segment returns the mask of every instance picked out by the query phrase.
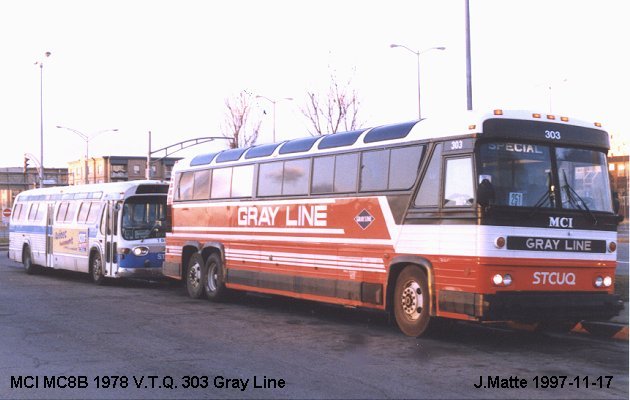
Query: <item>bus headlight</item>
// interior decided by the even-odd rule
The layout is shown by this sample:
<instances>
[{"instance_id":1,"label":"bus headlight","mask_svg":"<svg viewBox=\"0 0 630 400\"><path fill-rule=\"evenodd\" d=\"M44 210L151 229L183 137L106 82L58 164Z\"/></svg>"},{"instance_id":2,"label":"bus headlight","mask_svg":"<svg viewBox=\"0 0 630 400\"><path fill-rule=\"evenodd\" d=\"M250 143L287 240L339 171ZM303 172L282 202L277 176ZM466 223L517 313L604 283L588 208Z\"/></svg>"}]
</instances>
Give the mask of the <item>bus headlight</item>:
<instances>
[{"instance_id":1,"label":"bus headlight","mask_svg":"<svg viewBox=\"0 0 630 400\"><path fill-rule=\"evenodd\" d=\"M610 287L612 284L612 278L611 276L607 276L601 277L603 276L597 276L594 281L594 286L599 288L602 287Z\"/></svg>"},{"instance_id":2,"label":"bus headlight","mask_svg":"<svg viewBox=\"0 0 630 400\"><path fill-rule=\"evenodd\" d=\"M132 251L135 256L144 256L148 254L149 252L149 251L148 247L144 246L136 246L138 247L134 247Z\"/></svg>"},{"instance_id":3,"label":"bus headlight","mask_svg":"<svg viewBox=\"0 0 630 400\"><path fill-rule=\"evenodd\" d=\"M512 278L510 274L500 275L502 274L496 274L492 277L492 281L494 285L499 286L507 286L511 285L512 281Z\"/></svg>"},{"instance_id":4,"label":"bus headlight","mask_svg":"<svg viewBox=\"0 0 630 400\"><path fill-rule=\"evenodd\" d=\"M605 276L603 280L603 283L605 287L610 287L612 284L612 278L609 276Z\"/></svg>"}]
</instances>

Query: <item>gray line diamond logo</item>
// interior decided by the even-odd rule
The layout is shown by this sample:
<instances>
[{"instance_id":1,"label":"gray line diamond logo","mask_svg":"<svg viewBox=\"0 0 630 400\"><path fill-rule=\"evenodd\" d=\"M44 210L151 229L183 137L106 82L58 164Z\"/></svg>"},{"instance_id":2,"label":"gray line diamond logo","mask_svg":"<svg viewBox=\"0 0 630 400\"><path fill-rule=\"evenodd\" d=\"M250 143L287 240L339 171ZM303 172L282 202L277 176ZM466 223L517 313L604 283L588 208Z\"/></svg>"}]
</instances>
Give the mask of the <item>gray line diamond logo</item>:
<instances>
[{"instance_id":1,"label":"gray line diamond logo","mask_svg":"<svg viewBox=\"0 0 630 400\"><path fill-rule=\"evenodd\" d=\"M375 219L366 209L363 209L354 219L357 224L364 230L368 228L372 223Z\"/></svg>"}]
</instances>

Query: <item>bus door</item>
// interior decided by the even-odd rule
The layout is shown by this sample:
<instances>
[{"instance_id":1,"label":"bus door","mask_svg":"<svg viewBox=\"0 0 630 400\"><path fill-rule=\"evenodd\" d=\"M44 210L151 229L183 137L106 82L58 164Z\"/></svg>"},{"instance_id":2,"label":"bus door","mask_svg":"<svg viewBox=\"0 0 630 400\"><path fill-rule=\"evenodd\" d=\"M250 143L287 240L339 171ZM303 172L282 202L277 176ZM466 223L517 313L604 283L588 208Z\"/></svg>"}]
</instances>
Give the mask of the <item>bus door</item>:
<instances>
[{"instance_id":1,"label":"bus door","mask_svg":"<svg viewBox=\"0 0 630 400\"><path fill-rule=\"evenodd\" d=\"M46 224L46 228L45 259L45 266L50 267L54 267L53 241L53 232L54 214L54 210L55 202L47 204Z\"/></svg>"},{"instance_id":2,"label":"bus door","mask_svg":"<svg viewBox=\"0 0 630 400\"><path fill-rule=\"evenodd\" d=\"M118 269L117 262L117 248L118 236L117 232L118 228L118 223L117 223L120 206L119 202L115 201L107 201L106 204L104 214L105 227L104 232L104 269L105 267L104 275L108 277L114 277Z\"/></svg>"}]
</instances>

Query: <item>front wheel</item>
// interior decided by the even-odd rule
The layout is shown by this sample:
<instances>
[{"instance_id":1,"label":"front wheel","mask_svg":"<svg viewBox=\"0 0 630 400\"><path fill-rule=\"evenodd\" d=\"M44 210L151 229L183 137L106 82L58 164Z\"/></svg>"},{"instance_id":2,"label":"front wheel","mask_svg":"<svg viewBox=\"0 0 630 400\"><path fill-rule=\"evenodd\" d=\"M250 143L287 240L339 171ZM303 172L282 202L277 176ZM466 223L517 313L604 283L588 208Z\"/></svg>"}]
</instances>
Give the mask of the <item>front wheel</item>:
<instances>
[{"instance_id":1,"label":"front wheel","mask_svg":"<svg viewBox=\"0 0 630 400\"><path fill-rule=\"evenodd\" d=\"M96 285L100 285L104 282L105 278L103 267L102 259L99 253L93 253L95 254L91 257L89 271L92 282L96 284Z\"/></svg>"},{"instance_id":2,"label":"front wheel","mask_svg":"<svg viewBox=\"0 0 630 400\"><path fill-rule=\"evenodd\" d=\"M430 301L428 283L426 273L417 266L409 265L402 270L396 281L393 306L394 308L395 319L400 329L405 335L415 337L421 336L427 330L430 319Z\"/></svg>"}]
</instances>

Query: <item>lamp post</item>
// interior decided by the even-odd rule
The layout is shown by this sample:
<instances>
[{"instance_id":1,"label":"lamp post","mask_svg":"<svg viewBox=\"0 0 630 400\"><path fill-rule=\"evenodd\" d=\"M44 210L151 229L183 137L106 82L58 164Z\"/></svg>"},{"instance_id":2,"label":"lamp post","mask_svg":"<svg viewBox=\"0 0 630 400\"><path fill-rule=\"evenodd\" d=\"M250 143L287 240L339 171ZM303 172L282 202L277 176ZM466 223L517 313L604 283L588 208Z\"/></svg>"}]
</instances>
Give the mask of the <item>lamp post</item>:
<instances>
[{"instance_id":1,"label":"lamp post","mask_svg":"<svg viewBox=\"0 0 630 400\"><path fill-rule=\"evenodd\" d=\"M35 65L39 65L40 69L40 155L39 186L40 188L43 187L44 173L44 160L43 156L44 152L43 135L44 131L43 124L43 67L44 65L43 60L35 61ZM47 58L52 54L48 51L44 53L44 57Z\"/></svg>"},{"instance_id":2,"label":"lamp post","mask_svg":"<svg viewBox=\"0 0 630 400\"><path fill-rule=\"evenodd\" d=\"M261 95L257 95L256 98L262 98L272 103L273 107L273 141L275 144L276 140L276 103L283 100L291 101L294 99L290 97L287 97L275 100Z\"/></svg>"},{"instance_id":3,"label":"lamp post","mask_svg":"<svg viewBox=\"0 0 630 400\"><path fill-rule=\"evenodd\" d=\"M55 126L59 129L65 129L70 131L76 134L82 138L86 142L85 163L85 167L84 165L85 170L84 177L85 183L89 184L88 171L89 146L89 141L93 139L97 136L103 133L110 132L115 132L119 129L108 129L99 131L94 134L90 136L82 132L75 129L62 126Z\"/></svg>"},{"instance_id":4,"label":"lamp post","mask_svg":"<svg viewBox=\"0 0 630 400\"><path fill-rule=\"evenodd\" d=\"M389 48L396 48L398 47L403 48L416 55L417 59L417 74L418 96L418 119L421 120L421 102L420 97L421 99L420 78L420 55L431 50L444 50L447 48L442 46L436 47L432 47L421 51L413 50L408 47L404 45L395 44L391 44Z\"/></svg>"}]
</instances>

